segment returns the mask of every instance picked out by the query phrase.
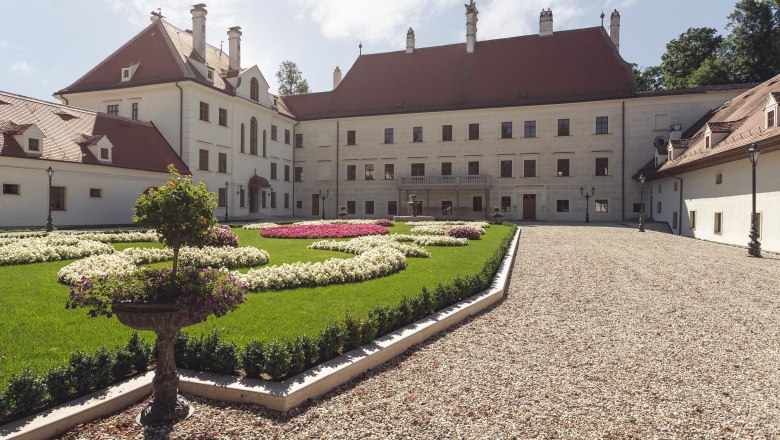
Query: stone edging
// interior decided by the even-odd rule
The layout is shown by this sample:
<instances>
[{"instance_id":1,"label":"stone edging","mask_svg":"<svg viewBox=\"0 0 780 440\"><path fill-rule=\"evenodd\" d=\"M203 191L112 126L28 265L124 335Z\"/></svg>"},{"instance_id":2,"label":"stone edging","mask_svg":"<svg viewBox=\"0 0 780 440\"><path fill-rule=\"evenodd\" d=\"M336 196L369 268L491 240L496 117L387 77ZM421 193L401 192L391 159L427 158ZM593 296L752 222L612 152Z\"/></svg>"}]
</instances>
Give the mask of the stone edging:
<instances>
[{"instance_id":1,"label":"stone edging","mask_svg":"<svg viewBox=\"0 0 780 440\"><path fill-rule=\"evenodd\" d=\"M420 343L496 303L505 296L516 255L520 232L518 227L490 288L462 301L356 349L281 382L274 382L257 379L248 379L180 369L180 391L211 399L232 402L258 404L277 411L286 411L314 398L318 397L401 354L414 345ZM143 375L19 421L0 427L0 437L13 440L42 439L52 437L77 425L112 413L127 407L149 395L152 390L153 371Z\"/></svg>"}]
</instances>

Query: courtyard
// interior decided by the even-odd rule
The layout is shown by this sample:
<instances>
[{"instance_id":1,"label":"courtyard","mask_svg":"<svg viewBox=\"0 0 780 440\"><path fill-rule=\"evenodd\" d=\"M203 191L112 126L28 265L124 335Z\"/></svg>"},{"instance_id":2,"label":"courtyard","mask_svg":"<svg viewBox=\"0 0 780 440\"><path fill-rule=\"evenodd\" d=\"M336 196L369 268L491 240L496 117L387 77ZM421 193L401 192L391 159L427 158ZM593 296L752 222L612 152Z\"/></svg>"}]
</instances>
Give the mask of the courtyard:
<instances>
[{"instance_id":1,"label":"courtyard","mask_svg":"<svg viewBox=\"0 0 780 440\"><path fill-rule=\"evenodd\" d=\"M613 225L575 226L571 225L523 225L510 291L505 301L374 371L284 415L249 405L232 405L191 397L198 409L194 416L171 427L143 428L134 423L140 404L113 416L86 424L64 435L66 439L123 438L465 438L564 438L775 437L780 435L780 400L776 392L780 384L780 298L780 257L768 253L763 260L747 258L745 249L654 232L639 234L635 229Z\"/></svg>"}]
</instances>

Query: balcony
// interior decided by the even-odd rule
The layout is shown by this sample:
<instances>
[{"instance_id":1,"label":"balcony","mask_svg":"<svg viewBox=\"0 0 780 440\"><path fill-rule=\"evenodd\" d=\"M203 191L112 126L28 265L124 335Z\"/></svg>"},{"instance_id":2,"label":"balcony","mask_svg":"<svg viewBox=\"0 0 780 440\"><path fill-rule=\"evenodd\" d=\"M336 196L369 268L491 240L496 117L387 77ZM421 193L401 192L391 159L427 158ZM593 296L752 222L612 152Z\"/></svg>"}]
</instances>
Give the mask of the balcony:
<instances>
[{"instance_id":1,"label":"balcony","mask_svg":"<svg viewBox=\"0 0 780 440\"><path fill-rule=\"evenodd\" d=\"M491 187L490 179L489 175L450 175L446 176L420 176L400 177L398 180L398 189L485 189Z\"/></svg>"}]
</instances>

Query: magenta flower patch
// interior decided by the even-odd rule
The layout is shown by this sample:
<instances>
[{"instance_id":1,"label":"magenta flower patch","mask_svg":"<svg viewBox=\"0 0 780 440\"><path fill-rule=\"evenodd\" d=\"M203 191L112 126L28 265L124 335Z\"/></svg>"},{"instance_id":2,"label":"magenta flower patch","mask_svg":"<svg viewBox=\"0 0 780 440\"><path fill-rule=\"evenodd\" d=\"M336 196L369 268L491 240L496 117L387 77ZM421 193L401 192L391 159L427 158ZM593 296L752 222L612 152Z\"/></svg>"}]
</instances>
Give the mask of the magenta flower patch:
<instances>
[{"instance_id":1,"label":"magenta flower patch","mask_svg":"<svg viewBox=\"0 0 780 440\"><path fill-rule=\"evenodd\" d=\"M269 238L287 238L298 239L321 238L347 238L363 236L388 234L389 230L383 226L371 224L323 224L319 225L280 226L263 229L260 234L264 237Z\"/></svg>"}]
</instances>

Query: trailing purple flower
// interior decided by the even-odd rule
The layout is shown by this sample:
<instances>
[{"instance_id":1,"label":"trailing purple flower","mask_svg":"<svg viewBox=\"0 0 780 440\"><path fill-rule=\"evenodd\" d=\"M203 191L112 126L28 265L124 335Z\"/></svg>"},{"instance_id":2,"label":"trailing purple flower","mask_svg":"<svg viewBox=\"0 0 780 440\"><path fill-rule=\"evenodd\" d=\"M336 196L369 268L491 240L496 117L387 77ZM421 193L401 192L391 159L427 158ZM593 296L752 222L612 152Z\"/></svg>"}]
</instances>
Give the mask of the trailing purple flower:
<instances>
[{"instance_id":1,"label":"trailing purple flower","mask_svg":"<svg viewBox=\"0 0 780 440\"><path fill-rule=\"evenodd\" d=\"M216 247L238 247L238 238L228 225L215 225L212 229L210 237L206 240L205 246Z\"/></svg>"}]
</instances>

